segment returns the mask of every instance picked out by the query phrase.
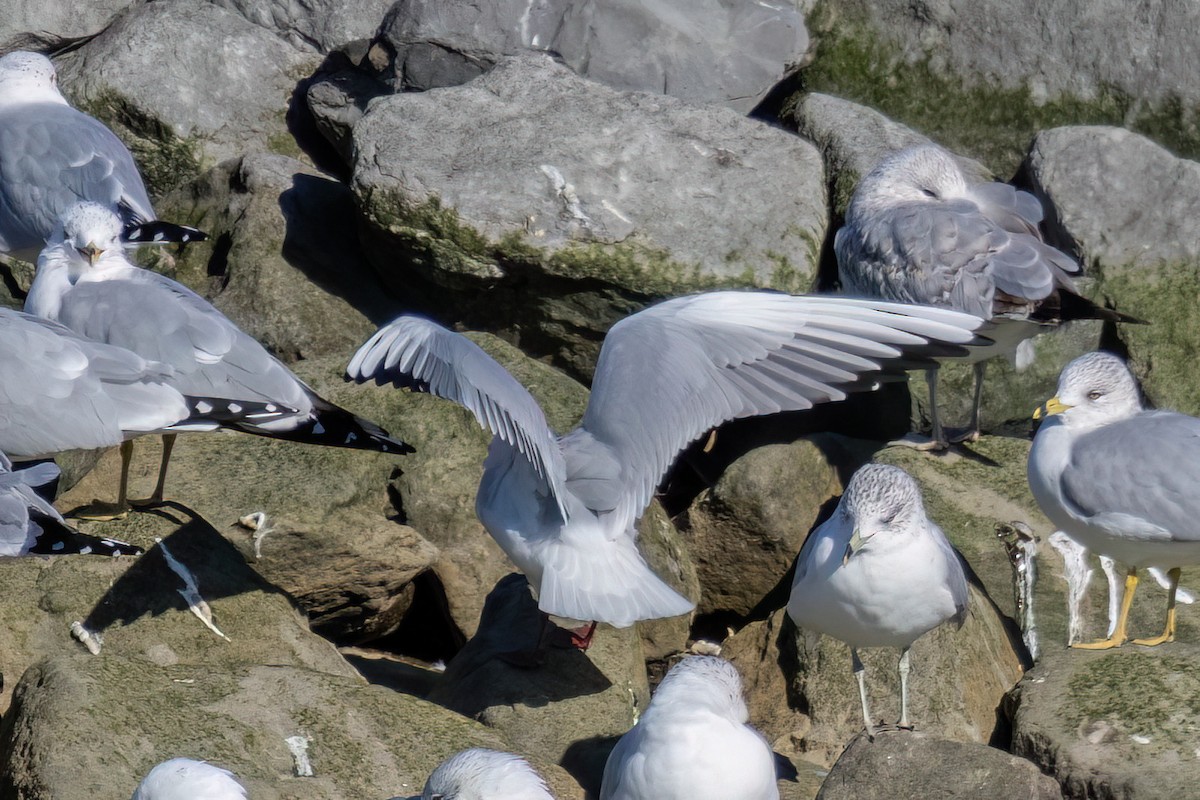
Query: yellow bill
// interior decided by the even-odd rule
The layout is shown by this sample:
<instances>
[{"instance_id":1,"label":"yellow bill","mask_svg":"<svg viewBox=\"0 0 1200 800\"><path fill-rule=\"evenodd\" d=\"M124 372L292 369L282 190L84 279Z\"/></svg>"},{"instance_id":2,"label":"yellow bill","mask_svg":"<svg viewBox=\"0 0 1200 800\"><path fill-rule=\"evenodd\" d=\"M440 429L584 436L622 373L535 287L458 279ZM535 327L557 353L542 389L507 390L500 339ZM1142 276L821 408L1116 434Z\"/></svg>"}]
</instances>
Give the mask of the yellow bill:
<instances>
[{"instance_id":1,"label":"yellow bill","mask_svg":"<svg viewBox=\"0 0 1200 800\"><path fill-rule=\"evenodd\" d=\"M1039 420L1057 414L1061 413L1071 408L1072 406L1062 403L1059 398L1056 396L1051 398L1033 411L1033 420Z\"/></svg>"}]
</instances>

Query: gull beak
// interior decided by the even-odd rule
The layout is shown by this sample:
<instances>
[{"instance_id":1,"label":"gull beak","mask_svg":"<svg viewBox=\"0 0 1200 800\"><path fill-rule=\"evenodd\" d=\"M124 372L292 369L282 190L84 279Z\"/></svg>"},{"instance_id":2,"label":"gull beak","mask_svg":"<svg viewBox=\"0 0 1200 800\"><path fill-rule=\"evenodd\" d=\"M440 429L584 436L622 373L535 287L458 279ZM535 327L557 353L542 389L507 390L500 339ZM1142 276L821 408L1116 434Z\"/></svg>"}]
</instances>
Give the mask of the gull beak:
<instances>
[{"instance_id":1,"label":"gull beak","mask_svg":"<svg viewBox=\"0 0 1200 800\"><path fill-rule=\"evenodd\" d=\"M849 560L862 546L863 542L860 530L856 527L854 530L843 555L842 564L845 565Z\"/></svg>"},{"instance_id":2,"label":"gull beak","mask_svg":"<svg viewBox=\"0 0 1200 800\"><path fill-rule=\"evenodd\" d=\"M1063 403L1056 395L1034 410L1033 415L1033 420L1039 420L1063 412L1073 407Z\"/></svg>"},{"instance_id":3,"label":"gull beak","mask_svg":"<svg viewBox=\"0 0 1200 800\"><path fill-rule=\"evenodd\" d=\"M86 257L90 265L94 266L105 251L93 243L89 242L86 246L80 248L80 252Z\"/></svg>"}]
</instances>

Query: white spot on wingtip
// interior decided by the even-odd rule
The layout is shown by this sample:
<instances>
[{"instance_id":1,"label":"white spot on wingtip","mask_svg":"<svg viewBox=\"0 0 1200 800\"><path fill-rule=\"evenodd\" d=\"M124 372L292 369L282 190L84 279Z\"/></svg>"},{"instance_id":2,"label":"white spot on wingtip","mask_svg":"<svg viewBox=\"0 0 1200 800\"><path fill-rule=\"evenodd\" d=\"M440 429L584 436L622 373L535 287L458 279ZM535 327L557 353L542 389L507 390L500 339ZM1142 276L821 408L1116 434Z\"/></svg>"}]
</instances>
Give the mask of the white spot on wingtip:
<instances>
[{"instance_id":1,"label":"white spot on wingtip","mask_svg":"<svg viewBox=\"0 0 1200 800\"><path fill-rule=\"evenodd\" d=\"M240 413L242 410L242 406L235 402L230 402L227 407L231 413Z\"/></svg>"},{"instance_id":2,"label":"white spot on wingtip","mask_svg":"<svg viewBox=\"0 0 1200 800\"><path fill-rule=\"evenodd\" d=\"M213 408L211 404L205 401L201 401L196 404L196 409L199 413L203 414L207 414L211 412Z\"/></svg>"}]
</instances>

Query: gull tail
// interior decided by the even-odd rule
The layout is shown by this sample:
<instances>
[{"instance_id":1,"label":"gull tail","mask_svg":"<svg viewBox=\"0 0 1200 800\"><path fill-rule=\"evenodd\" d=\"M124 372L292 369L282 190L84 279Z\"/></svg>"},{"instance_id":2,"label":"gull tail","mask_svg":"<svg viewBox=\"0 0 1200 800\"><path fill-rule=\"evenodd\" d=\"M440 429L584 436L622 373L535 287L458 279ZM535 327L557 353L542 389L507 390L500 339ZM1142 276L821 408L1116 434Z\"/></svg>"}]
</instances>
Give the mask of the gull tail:
<instances>
[{"instance_id":1,"label":"gull tail","mask_svg":"<svg viewBox=\"0 0 1200 800\"><path fill-rule=\"evenodd\" d=\"M136 556L144 552L142 548L117 540L97 537L79 532L64 523L61 519L31 510L29 519L40 531L25 553L37 555L89 554L104 556L117 556L121 555Z\"/></svg>"},{"instance_id":2,"label":"gull tail","mask_svg":"<svg viewBox=\"0 0 1200 800\"><path fill-rule=\"evenodd\" d=\"M548 543L541 553L543 572L538 592L540 609L554 615L575 620L604 622L618 628L628 627L640 620L678 616L693 611L695 604L675 591L653 572L645 562L632 539L623 536L590 544L586 550L561 541Z\"/></svg>"},{"instance_id":3,"label":"gull tail","mask_svg":"<svg viewBox=\"0 0 1200 800\"><path fill-rule=\"evenodd\" d=\"M307 417L296 417L294 425L285 428L280 426L261 427L257 424L236 424L231 426L245 432L280 439L329 446L343 447L397 454L407 454L415 452L414 448L401 440L391 437L389 433L374 423L358 416L313 394L313 410Z\"/></svg>"},{"instance_id":4,"label":"gull tail","mask_svg":"<svg viewBox=\"0 0 1200 800\"><path fill-rule=\"evenodd\" d=\"M177 224L160 220L153 220L127 225L122 233L122 240L127 243L136 244L153 244L184 243L207 240L209 236L206 232L192 227Z\"/></svg>"}]
</instances>

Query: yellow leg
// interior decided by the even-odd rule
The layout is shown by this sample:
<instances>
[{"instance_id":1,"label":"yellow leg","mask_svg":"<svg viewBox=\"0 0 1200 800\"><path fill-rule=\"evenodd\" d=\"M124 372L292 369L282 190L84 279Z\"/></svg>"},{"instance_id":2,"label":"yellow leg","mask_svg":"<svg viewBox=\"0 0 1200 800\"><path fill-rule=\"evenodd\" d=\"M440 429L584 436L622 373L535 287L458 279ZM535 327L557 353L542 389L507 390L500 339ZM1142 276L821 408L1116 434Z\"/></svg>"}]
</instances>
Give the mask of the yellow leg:
<instances>
[{"instance_id":1,"label":"yellow leg","mask_svg":"<svg viewBox=\"0 0 1200 800\"><path fill-rule=\"evenodd\" d=\"M125 441L120 445L121 467L121 474L117 500L116 504L97 501L71 512L71 516L82 519L98 521L108 521L125 518L129 514L130 506L127 497L127 488L133 445L131 441Z\"/></svg>"},{"instance_id":2,"label":"yellow leg","mask_svg":"<svg viewBox=\"0 0 1200 800\"><path fill-rule=\"evenodd\" d=\"M1132 640L1134 644L1146 646L1154 646L1164 643L1174 641L1176 625L1176 594L1181 575L1181 568L1172 568L1167 572L1170 579L1168 605L1165 625L1163 634L1154 638Z\"/></svg>"},{"instance_id":3,"label":"yellow leg","mask_svg":"<svg viewBox=\"0 0 1200 800\"><path fill-rule=\"evenodd\" d=\"M1128 616L1138 581L1135 568L1130 568L1126 577L1124 594L1116 626L1111 636L1105 639L1084 643L1078 643L1070 646L1079 649L1103 650L1118 647L1126 641Z\"/></svg>"},{"instance_id":4,"label":"yellow leg","mask_svg":"<svg viewBox=\"0 0 1200 800\"><path fill-rule=\"evenodd\" d=\"M143 500L133 500L129 503L136 507L142 507L160 505L163 499L167 471L171 455L177 434L171 433L162 434L162 455L159 474L155 489L150 497Z\"/></svg>"}]
</instances>

